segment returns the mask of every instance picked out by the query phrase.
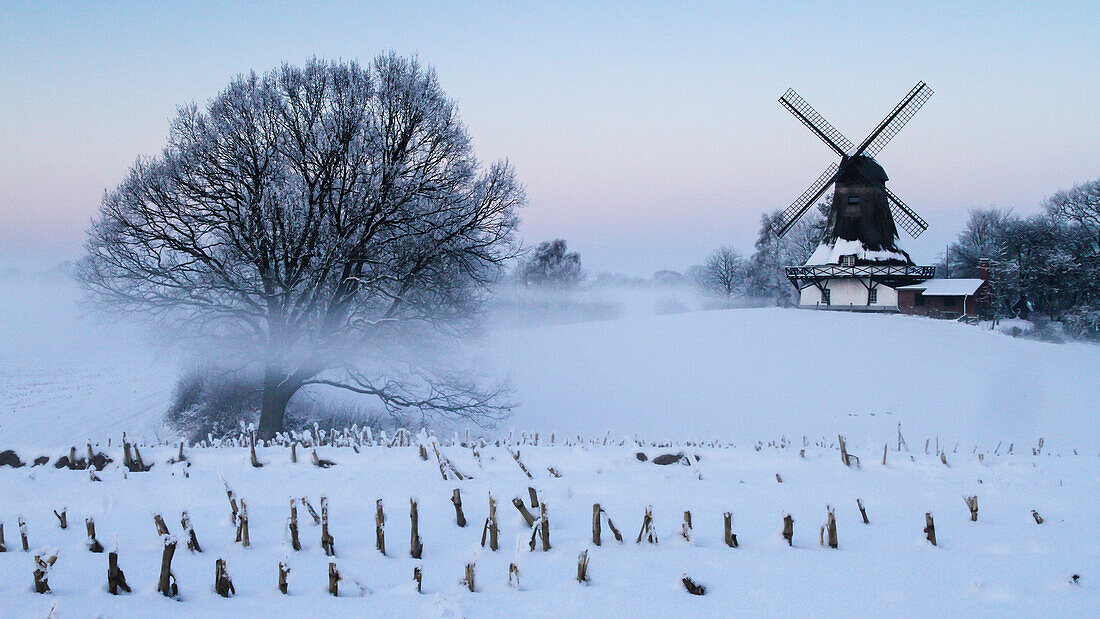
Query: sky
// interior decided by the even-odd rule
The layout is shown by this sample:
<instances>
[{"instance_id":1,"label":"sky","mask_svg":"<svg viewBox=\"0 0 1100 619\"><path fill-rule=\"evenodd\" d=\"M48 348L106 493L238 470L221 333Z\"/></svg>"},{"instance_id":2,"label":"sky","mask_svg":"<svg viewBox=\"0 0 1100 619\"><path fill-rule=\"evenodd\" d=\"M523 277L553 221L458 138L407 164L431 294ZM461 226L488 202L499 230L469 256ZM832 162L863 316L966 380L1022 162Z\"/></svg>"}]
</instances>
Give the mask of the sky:
<instances>
[{"instance_id":1,"label":"sky","mask_svg":"<svg viewBox=\"0 0 1100 619\"><path fill-rule=\"evenodd\" d=\"M498 2L317 2L0 2L0 266L39 266L79 258L85 231L105 191L118 184L137 157L160 151L178 106L191 102L204 104L240 73L318 58L368 61L384 50L417 57L437 70L442 86L458 105L481 161L509 159L529 193L520 236L527 243L561 237L580 253L587 271L648 275L659 269L683 270L723 243L750 254L762 212L788 206L834 159L831 152L778 104L777 98L790 86L857 144L918 81L926 81L937 93L878 157L891 179L888 186L931 224L923 237L901 241L918 262L933 262L975 207L1011 207L1021 214L1037 212L1044 197L1100 175L1100 2L725 2Z\"/></svg>"}]
</instances>

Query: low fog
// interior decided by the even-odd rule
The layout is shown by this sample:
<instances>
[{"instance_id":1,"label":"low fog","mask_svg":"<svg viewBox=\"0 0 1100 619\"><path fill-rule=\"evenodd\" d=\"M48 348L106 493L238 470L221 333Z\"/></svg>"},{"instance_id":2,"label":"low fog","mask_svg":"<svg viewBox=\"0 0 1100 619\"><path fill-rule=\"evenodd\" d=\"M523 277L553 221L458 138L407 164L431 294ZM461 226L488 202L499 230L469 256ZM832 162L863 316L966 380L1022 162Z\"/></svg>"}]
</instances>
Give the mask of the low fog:
<instances>
[{"instance_id":1,"label":"low fog","mask_svg":"<svg viewBox=\"0 0 1100 619\"><path fill-rule=\"evenodd\" d=\"M124 318L94 314L82 301L82 294L65 267L45 272L6 271L0 281L0 434L16 444L37 443L45 434L59 443L79 444L84 440L127 431L140 437L164 437L162 422L176 374L177 356L173 351L150 340Z\"/></svg>"},{"instance_id":2,"label":"low fog","mask_svg":"<svg viewBox=\"0 0 1100 619\"><path fill-rule=\"evenodd\" d=\"M1044 435L1049 443L1088 447L1100 433L1090 407L1095 400L1100 347L1084 343L1046 344L956 323L912 317L863 315L776 308L754 299L717 300L684 281L669 283L667 274L656 280L596 275L570 289L535 288L505 281L492 288L477 337L421 351L423 363L463 373L487 384L506 383L510 413L490 425L444 416L394 415L374 398L312 384L298 392L288 409L332 423L367 424L383 429L400 426L495 436L528 430L570 436L577 434L755 441L767 437L825 434L848 428L869 440L894 440L899 423L907 437L1021 441ZM107 436L173 440L179 433L165 422L179 379L217 351L181 348L168 336L153 336L138 325L96 314L64 268L45 272L6 273L0 280L0 433L10 445L75 444Z\"/></svg>"},{"instance_id":3,"label":"low fog","mask_svg":"<svg viewBox=\"0 0 1100 619\"><path fill-rule=\"evenodd\" d=\"M231 361L240 359L239 353L227 345L219 348L166 333L133 317L98 308L71 275L71 265L65 263L47 271L8 269L0 278L0 431L9 441L33 443L46 427L58 443L79 443L91 437L127 434L138 438L167 439L179 433L164 420L181 377L207 367L245 371L247 363L234 368ZM725 307L762 305L767 301L741 298L728 301L704 293L683 279L667 272L657 279L602 275L570 288L524 286L509 279L491 288L475 337L467 341L435 339L428 349L416 343L417 362L474 377L487 384L508 383L510 374L500 361L512 354L508 343L518 341L514 334L542 327L686 313ZM391 413L374 398L316 384L295 395L295 404L322 419L385 428L405 425L449 432L465 425L443 416L432 418ZM470 426L479 433L510 428L510 415L496 422L486 420Z\"/></svg>"}]
</instances>

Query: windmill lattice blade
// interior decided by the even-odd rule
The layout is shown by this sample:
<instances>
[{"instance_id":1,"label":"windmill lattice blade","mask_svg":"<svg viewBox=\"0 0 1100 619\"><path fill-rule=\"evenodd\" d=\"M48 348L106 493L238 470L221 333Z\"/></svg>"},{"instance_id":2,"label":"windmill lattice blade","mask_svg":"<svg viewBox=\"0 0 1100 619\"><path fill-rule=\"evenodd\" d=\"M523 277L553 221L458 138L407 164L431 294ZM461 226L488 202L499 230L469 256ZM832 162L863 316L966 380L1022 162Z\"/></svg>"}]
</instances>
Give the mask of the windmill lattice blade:
<instances>
[{"instance_id":1,"label":"windmill lattice blade","mask_svg":"<svg viewBox=\"0 0 1100 619\"><path fill-rule=\"evenodd\" d=\"M845 156L853 149L853 144L838 130L826 120L792 89L790 87L779 100L782 105L820 138L824 142L839 155Z\"/></svg>"},{"instance_id":2,"label":"windmill lattice blade","mask_svg":"<svg viewBox=\"0 0 1100 619\"><path fill-rule=\"evenodd\" d=\"M772 226L777 236L782 237L802 216L827 189L835 180L838 169L837 163L832 163L826 170L799 198L783 211L777 220L773 222Z\"/></svg>"},{"instance_id":3,"label":"windmill lattice blade","mask_svg":"<svg viewBox=\"0 0 1100 619\"><path fill-rule=\"evenodd\" d=\"M921 233L928 228L928 224L899 198L888 189L884 189L888 197L891 213L895 221L914 238L919 237Z\"/></svg>"},{"instance_id":4,"label":"windmill lattice blade","mask_svg":"<svg viewBox=\"0 0 1100 619\"><path fill-rule=\"evenodd\" d=\"M919 82L869 135L860 146L856 154L864 154L874 158L899 132L933 94L932 89L923 82Z\"/></svg>"}]
</instances>

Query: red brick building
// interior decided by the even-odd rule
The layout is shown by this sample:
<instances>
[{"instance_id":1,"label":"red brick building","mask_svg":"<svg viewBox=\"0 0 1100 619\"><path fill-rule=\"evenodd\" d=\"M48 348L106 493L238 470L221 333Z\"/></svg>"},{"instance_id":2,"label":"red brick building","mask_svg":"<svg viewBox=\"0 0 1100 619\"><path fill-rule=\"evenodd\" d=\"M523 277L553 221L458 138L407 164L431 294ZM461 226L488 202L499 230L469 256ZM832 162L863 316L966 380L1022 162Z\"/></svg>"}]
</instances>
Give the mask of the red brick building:
<instances>
[{"instance_id":1,"label":"red brick building","mask_svg":"<svg viewBox=\"0 0 1100 619\"><path fill-rule=\"evenodd\" d=\"M961 316L980 316L990 313L991 289L989 282L984 279L937 279L933 278L917 284L903 286L898 288L898 308L901 313L921 315L940 318L957 318Z\"/></svg>"}]
</instances>

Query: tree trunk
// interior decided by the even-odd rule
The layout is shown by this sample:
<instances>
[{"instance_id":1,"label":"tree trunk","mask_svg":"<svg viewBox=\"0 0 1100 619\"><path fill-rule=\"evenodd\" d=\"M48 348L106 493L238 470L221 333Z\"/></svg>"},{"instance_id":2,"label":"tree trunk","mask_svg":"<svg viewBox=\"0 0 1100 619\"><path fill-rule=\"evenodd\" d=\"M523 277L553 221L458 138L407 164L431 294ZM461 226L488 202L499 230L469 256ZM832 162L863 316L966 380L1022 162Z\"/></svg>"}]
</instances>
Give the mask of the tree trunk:
<instances>
[{"instance_id":1,"label":"tree trunk","mask_svg":"<svg viewBox=\"0 0 1100 619\"><path fill-rule=\"evenodd\" d=\"M275 434L283 431L285 413L288 402L301 385L273 366L269 366L265 369L259 429L260 438L267 440L274 438Z\"/></svg>"}]
</instances>

